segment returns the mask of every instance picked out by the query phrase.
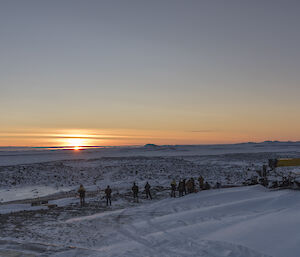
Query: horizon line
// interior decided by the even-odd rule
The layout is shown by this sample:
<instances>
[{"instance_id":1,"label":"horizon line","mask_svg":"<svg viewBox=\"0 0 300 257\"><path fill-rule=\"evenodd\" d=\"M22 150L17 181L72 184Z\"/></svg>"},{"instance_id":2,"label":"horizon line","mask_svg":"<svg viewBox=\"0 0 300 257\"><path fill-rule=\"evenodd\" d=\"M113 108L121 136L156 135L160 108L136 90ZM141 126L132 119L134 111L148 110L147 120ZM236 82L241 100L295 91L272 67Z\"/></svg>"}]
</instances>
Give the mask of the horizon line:
<instances>
[{"instance_id":1,"label":"horizon line","mask_svg":"<svg viewBox=\"0 0 300 257\"><path fill-rule=\"evenodd\" d=\"M140 147L149 145L158 146L187 146L216 145L228 145L247 144L251 144L272 143L300 143L300 140L294 141L290 140L286 141L272 140L267 140L263 141L250 141L246 142L228 143L214 143L208 144L210 143L202 144L160 144L162 145L150 143L135 145L87 145L80 145L60 146L10 146L0 146L0 148L48 148L52 149L71 148L80 147L87 148L91 148L118 147Z\"/></svg>"}]
</instances>

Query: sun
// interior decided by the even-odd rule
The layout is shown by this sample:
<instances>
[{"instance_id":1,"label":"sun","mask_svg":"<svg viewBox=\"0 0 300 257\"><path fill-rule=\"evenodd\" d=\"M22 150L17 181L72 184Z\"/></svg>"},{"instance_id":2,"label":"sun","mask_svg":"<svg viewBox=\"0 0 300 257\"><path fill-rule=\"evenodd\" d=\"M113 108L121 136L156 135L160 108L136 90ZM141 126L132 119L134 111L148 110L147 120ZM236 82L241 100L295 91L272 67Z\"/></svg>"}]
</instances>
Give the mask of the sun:
<instances>
[{"instance_id":1,"label":"sun","mask_svg":"<svg viewBox=\"0 0 300 257\"><path fill-rule=\"evenodd\" d=\"M65 132L67 133L56 134L57 138L58 145L67 149L70 149L78 151L78 150L82 150L89 146L89 147L93 145L93 142L94 136L91 135L86 133L70 133Z\"/></svg>"},{"instance_id":2,"label":"sun","mask_svg":"<svg viewBox=\"0 0 300 257\"><path fill-rule=\"evenodd\" d=\"M81 146L85 146L87 142L86 141L85 139L81 138L69 138L66 140L66 144L70 147L73 147L74 150L80 150Z\"/></svg>"},{"instance_id":3,"label":"sun","mask_svg":"<svg viewBox=\"0 0 300 257\"><path fill-rule=\"evenodd\" d=\"M79 146L75 146L74 145L73 150L77 151L81 149L80 148Z\"/></svg>"}]
</instances>

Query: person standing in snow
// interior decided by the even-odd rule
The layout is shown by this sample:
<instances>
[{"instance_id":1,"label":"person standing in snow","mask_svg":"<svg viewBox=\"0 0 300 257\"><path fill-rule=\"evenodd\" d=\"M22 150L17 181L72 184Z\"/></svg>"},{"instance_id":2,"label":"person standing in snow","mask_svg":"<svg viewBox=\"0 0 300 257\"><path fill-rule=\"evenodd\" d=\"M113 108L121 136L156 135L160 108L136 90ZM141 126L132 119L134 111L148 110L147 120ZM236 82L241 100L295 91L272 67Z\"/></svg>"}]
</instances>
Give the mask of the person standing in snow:
<instances>
[{"instance_id":1,"label":"person standing in snow","mask_svg":"<svg viewBox=\"0 0 300 257\"><path fill-rule=\"evenodd\" d=\"M177 185L175 180L174 179L171 183L171 197L174 197L175 199L176 195L176 185Z\"/></svg>"},{"instance_id":2,"label":"person standing in snow","mask_svg":"<svg viewBox=\"0 0 300 257\"><path fill-rule=\"evenodd\" d=\"M211 189L211 188L210 184L206 181L204 186L205 190L207 190Z\"/></svg>"},{"instance_id":3,"label":"person standing in snow","mask_svg":"<svg viewBox=\"0 0 300 257\"><path fill-rule=\"evenodd\" d=\"M83 206L84 206L85 202L85 193L86 191L82 184L81 184L78 191L80 198L80 205Z\"/></svg>"},{"instance_id":4,"label":"person standing in snow","mask_svg":"<svg viewBox=\"0 0 300 257\"><path fill-rule=\"evenodd\" d=\"M106 202L106 206L108 206L108 203L111 207L111 195L112 191L109 185L108 185L106 189L105 188Z\"/></svg>"},{"instance_id":5,"label":"person standing in snow","mask_svg":"<svg viewBox=\"0 0 300 257\"><path fill-rule=\"evenodd\" d=\"M152 199L152 198L150 190L151 187L149 183L148 184L148 180L145 186L145 191L147 199L150 198L151 201Z\"/></svg>"},{"instance_id":6,"label":"person standing in snow","mask_svg":"<svg viewBox=\"0 0 300 257\"><path fill-rule=\"evenodd\" d=\"M187 191L189 194L194 192L194 182L193 178L192 178L188 180L186 184L187 186Z\"/></svg>"},{"instance_id":7,"label":"person standing in snow","mask_svg":"<svg viewBox=\"0 0 300 257\"><path fill-rule=\"evenodd\" d=\"M191 182L191 186L190 190L191 192L189 193L195 193L195 182L193 176L190 180Z\"/></svg>"},{"instance_id":8,"label":"person standing in snow","mask_svg":"<svg viewBox=\"0 0 300 257\"><path fill-rule=\"evenodd\" d=\"M179 197L182 197L183 196L184 188L184 184L183 180L180 180L180 181L178 185Z\"/></svg>"},{"instance_id":9,"label":"person standing in snow","mask_svg":"<svg viewBox=\"0 0 300 257\"><path fill-rule=\"evenodd\" d=\"M183 190L185 196L187 194L186 185L186 179L183 179Z\"/></svg>"},{"instance_id":10,"label":"person standing in snow","mask_svg":"<svg viewBox=\"0 0 300 257\"><path fill-rule=\"evenodd\" d=\"M204 179L201 175L198 179L199 185L200 190L203 190L204 186Z\"/></svg>"},{"instance_id":11,"label":"person standing in snow","mask_svg":"<svg viewBox=\"0 0 300 257\"><path fill-rule=\"evenodd\" d=\"M138 201L138 195L139 189L135 182L134 181L132 189L133 193L133 196L137 203Z\"/></svg>"}]
</instances>

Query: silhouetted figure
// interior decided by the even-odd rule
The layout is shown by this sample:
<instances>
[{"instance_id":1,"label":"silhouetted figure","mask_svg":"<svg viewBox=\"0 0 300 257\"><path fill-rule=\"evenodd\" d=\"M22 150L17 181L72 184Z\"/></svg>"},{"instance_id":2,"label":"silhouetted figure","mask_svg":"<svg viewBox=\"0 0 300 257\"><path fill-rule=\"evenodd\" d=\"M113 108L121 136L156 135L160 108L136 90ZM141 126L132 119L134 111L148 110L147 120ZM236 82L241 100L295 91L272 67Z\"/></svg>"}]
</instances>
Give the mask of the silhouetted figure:
<instances>
[{"instance_id":1,"label":"silhouetted figure","mask_svg":"<svg viewBox=\"0 0 300 257\"><path fill-rule=\"evenodd\" d=\"M204 186L205 190L207 190L211 189L211 188L210 184L206 181Z\"/></svg>"},{"instance_id":2,"label":"silhouetted figure","mask_svg":"<svg viewBox=\"0 0 300 257\"><path fill-rule=\"evenodd\" d=\"M145 191L147 200L149 197L152 201L152 198L150 190L151 187L149 183L148 184L148 180L145 186Z\"/></svg>"},{"instance_id":3,"label":"silhouetted figure","mask_svg":"<svg viewBox=\"0 0 300 257\"><path fill-rule=\"evenodd\" d=\"M195 182L194 178L189 179L191 180L191 193L195 193Z\"/></svg>"},{"instance_id":4,"label":"silhouetted figure","mask_svg":"<svg viewBox=\"0 0 300 257\"><path fill-rule=\"evenodd\" d=\"M187 191L189 194L192 193L196 192L195 191L195 185L194 178L190 178L192 179L189 179L187 183L186 182Z\"/></svg>"},{"instance_id":5,"label":"silhouetted figure","mask_svg":"<svg viewBox=\"0 0 300 257\"><path fill-rule=\"evenodd\" d=\"M204 186L204 179L201 175L198 179L199 185L200 190L203 190Z\"/></svg>"},{"instance_id":6,"label":"silhouetted figure","mask_svg":"<svg viewBox=\"0 0 300 257\"><path fill-rule=\"evenodd\" d=\"M137 203L138 201L138 195L139 189L137 185L135 184L137 183L133 183L132 192L133 190L133 196L136 201Z\"/></svg>"},{"instance_id":7,"label":"silhouetted figure","mask_svg":"<svg viewBox=\"0 0 300 257\"><path fill-rule=\"evenodd\" d=\"M109 185L108 185L106 189L105 188L106 202L106 206L110 205L111 207L111 195L112 191Z\"/></svg>"},{"instance_id":8,"label":"silhouetted figure","mask_svg":"<svg viewBox=\"0 0 300 257\"><path fill-rule=\"evenodd\" d=\"M186 185L186 179L183 179L183 191L185 195L187 194Z\"/></svg>"},{"instance_id":9,"label":"silhouetted figure","mask_svg":"<svg viewBox=\"0 0 300 257\"><path fill-rule=\"evenodd\" d=\"M85 193L86 191L82 184L81 184L78 191L80 198L80 205L83 206L84 206L85 202Z\"/></svg>"},{"instance_id":10,"label":"silhouetted figure","mask_svg":"<svg viewBox=\"0 0 300 257\"><path fill-rule=\"evenodd\" d=\"M171 183L171 197L174 197L175 199L176 195L176 185L177 185L175 180L174 179Z\"/></svg>"},{"instance_id":11,"label":"silhouetted figure","mask_svg":"<svg viewBox=\"0 0 300 257\"><path fill-rule=\"evenodd\" d=\"M179 184L178 185L179 197L182 197L184 192L185 187L184 184L183 180L180 180Z\"/></svg>"}]
</instances>

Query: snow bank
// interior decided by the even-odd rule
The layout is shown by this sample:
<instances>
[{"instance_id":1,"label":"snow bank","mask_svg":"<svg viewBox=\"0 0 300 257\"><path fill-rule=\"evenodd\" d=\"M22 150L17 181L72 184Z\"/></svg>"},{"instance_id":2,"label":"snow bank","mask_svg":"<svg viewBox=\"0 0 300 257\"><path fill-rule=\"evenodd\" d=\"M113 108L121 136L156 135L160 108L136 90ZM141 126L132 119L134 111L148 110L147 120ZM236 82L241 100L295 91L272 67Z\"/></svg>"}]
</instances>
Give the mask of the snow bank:
<instances>
[{"instance_id":1,"label":"snow bank","mask_svg":"<svg viewBox=\"0 0 300 257\"><path fill-rule=\"evenodd\" d=\"M99 256L100 251L102 256L209 256L260 257L264 256L285 257L296 257L300 249L299 243L300 211L300 192L286 190L278 191L269 191L259 186L248 187L205 191L175 199L166 199L155 203L122 210L109 212L67 220L68 224L73 223L81 235L94 242L89 256ZM101 237L101 241L97 238L91 239L97 229L101 229L97 233L97 237ZM110 240L112 236L116 240Z\"/></svg>"}]
</instances>

